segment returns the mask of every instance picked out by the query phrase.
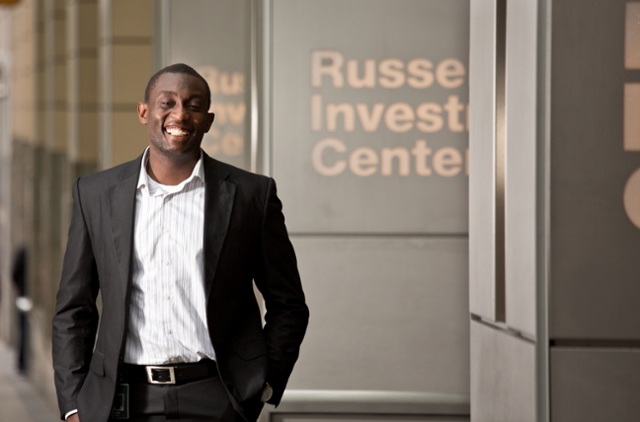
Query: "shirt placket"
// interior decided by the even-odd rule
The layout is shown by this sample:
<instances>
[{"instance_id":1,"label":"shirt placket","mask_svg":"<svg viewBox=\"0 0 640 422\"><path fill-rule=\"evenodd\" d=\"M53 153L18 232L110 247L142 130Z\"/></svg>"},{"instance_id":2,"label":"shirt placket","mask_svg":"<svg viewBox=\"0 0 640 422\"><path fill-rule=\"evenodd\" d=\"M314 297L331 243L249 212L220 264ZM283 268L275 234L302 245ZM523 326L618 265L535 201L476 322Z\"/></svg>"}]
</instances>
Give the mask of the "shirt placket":
<instances>
[{"instance_id":1,"label":"shirt placket","mask_svg":"<svg viewBox=\"0 0 640 422\"><path fill-rule=\"evenodd\" d=\"M161 253L161 281L162 291L160 300L164 302L161 307L163 310L163 323L162 325L166 342L166 348L170 356L175 354L173 338L174 332L172 317L172 305L171 303L173 295L172 284L172 258L169 230L172 194L167 194L160 197L161 203L161 210L158 231L160 238L159 244Z\"/></svg>"}]
</instances>

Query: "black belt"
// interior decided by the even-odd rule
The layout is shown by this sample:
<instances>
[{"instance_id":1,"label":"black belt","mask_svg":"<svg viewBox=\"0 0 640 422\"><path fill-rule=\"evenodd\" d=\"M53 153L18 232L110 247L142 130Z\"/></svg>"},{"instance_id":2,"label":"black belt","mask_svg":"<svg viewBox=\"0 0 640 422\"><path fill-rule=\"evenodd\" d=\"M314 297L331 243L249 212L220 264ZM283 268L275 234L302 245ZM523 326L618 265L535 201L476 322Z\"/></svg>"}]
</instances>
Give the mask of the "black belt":
<instances>
[{"instance_id":1,"label":"black belt","mask_svg":"<svg viewBox=\"0 0 640 422\"><path fill-rule=\"evenodd\" d=\"M123 364L123 380L143 382L151 384L183 384L188 382L217 376L218 372L215 361L207 359L194 363L183 363L172 365L153 365L149 366L128 364Z\"/></svg>"}]
</instances>

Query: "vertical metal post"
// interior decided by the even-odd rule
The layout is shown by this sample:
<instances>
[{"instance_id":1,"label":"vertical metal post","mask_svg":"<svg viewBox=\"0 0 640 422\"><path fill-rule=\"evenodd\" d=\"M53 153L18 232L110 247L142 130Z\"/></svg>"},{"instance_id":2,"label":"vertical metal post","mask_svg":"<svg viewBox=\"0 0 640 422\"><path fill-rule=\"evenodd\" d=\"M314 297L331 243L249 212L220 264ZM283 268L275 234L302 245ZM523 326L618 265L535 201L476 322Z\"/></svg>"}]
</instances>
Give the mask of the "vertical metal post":
<instances>
[{"instance_id":1,"label":"vertical metal post","mask_svg":"<svg viewBox=\"0 0 640 422\"><path fill-rule=\"evenodd\" d=\"M268 175L272 175L272 147L271 124L271 107L272 103L271 92L271 68L272 64L271 47L271 38L272 34L271 21L271 13L273 5L271 0L255 0L259 5L259 29L258 60L259 76L258 80L259 96L260 119L259 124L259 135L262 154L261 160L262 164L261 173Z\"/></svg>"},{"instance_id":2,"label":"vertical metal post","mask_svg":"<svg viewBox=\"0 0 640 422\"><path fill-rule=\"evenodd\" d=\"M536 191L536 232L537 277L536 284L536 326L537 334L536 349L537 419L543 422L550 421L550 389L548 307L548 296L550 241L550 152L550 132L551 88L550 84L551 68L551 0L539 0L538 6L537 77L537 104Z\"/></svg>"},{"instance_id":3,"label":"vertical metal post","mask_svg":"<svg viewBox=\"0 0 640 422\"><path fill-rule=\"evenodd\" d=\"M496 109L495 170L495 239L495 261L496 266L495 275L495 310L496 322L506 322L505 264L505 198L506 136L505 103L506 94L505 90L506 66L506 14L507 0L497 0L496 5L496 96L495 105Z\"/></svg>"},{"instance_id":4,"label":"vertical metal post","mask_svg":"<svg viewBox=\"0 0 640 422\"><path fill-rule=\"evenodd\" d=\"M155 16L154 27L154 68L156 71L168 65L168 61L170 56L170 26L171 22L170 15L170 0L156 0L154 5L155 9L154 12Z\"/></svg>"},{"instance_id":5,"label":"vertical metal post","mask_svg":"<svg viewBox=\"0 0 640 422\"><path fill-rule=\"evenodd\" d=\"M258 33L258 5L256 0L250 1L250 120L250 169L253 173L258 171L259 122L258 91L258 44L259 40Z\"/></svg>"}]
</instances>

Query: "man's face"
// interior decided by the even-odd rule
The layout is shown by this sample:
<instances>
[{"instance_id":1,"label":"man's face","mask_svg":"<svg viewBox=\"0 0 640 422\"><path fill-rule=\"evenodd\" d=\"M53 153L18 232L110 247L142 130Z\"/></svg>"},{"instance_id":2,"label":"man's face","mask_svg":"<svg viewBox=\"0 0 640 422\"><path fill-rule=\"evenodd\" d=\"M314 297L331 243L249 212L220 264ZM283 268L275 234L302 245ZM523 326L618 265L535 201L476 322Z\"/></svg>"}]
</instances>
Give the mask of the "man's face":
<instances>
[{"instance_id":1,"label":"man's face","mask_svg":"<svg viewBox=\"0 0 640 422\"><path fill-rule=\"evenodd\" d=\"M140 122L146 125L151 149L172 159L182 160L186 158L199 156L200 147L204 134L209 130L214 118L214 113L208 113L209 100L206 94L206 89L202 81L192 75L180 73L164 73L158 79L149 93L148 103L138 103L138 113Z\"/></svg>"}]
</instances>

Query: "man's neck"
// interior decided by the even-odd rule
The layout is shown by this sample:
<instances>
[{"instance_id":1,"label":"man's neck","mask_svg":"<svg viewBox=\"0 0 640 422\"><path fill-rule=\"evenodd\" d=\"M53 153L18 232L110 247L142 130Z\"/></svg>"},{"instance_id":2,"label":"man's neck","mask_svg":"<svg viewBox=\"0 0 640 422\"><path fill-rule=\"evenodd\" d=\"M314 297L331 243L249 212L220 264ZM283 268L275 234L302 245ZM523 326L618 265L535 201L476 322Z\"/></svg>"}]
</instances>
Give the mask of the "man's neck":
<instances>
[{"instance_id":1,"label":"man's neck","mask_svg":"<svg viewBox=\"0 0 640 422\"><path fill-rule=\"evenodd\" d=\"M191 176L194 168L200 157L200 155L189 157L182 161L173 160L161 154L155 154L149 150L149 158L146 167L148 175L157 182L164 185L174 186L179 184Z\"/></svg>"}]
</instances>

